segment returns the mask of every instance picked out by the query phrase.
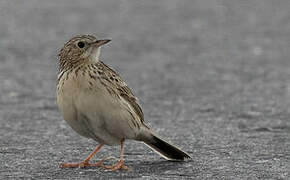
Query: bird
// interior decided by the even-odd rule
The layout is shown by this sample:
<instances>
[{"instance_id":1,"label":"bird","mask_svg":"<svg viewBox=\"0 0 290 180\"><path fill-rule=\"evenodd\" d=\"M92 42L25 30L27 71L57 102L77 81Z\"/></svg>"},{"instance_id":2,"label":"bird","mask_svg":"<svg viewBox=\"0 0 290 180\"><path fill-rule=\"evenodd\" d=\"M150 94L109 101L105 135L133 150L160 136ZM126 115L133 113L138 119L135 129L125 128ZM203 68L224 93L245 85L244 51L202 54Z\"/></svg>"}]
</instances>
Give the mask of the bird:
<instances>
[{"instance_id":1,"label":"bird","mask_svg":"<svg viewBox=\"0 0 290 180\"><path fill-rule=\"evenodd\" d=\"M127 139L139 141L143 142L160 155L166 159L172 161L183 161L192 157L186 152L164 140L145 123L144 119L144 115L137 98L117 72L100 60L100 50L102 46L110 42L110 39L100 39L93 35L77 35L66 42L59 52L58 59L58 73L56 89L58 108L65 121L69 124L72 129L82 136L93 140L99 143L92 153L86 159L79 163L61 163L60 168L71 167L101 167L113 171L130 169L124 163L124 143ZM115 146L120 145L121 148L119 161L112 165L103 165L103 162L109 158L105 158L97 163L89 163L91 159L104 145Z\"/></svg>"}]
</instances>

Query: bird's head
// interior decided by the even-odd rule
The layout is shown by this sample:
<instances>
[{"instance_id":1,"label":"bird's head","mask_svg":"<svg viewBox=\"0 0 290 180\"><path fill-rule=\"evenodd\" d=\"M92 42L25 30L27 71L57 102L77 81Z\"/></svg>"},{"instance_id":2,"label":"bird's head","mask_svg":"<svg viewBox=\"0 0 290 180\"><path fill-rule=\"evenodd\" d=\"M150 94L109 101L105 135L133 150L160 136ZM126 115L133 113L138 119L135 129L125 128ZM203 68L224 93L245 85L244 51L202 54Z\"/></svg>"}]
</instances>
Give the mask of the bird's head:
<instances>
[{"instance_id":1,"label":"bird's head","mask_svg":"<svg viewBox=\"0 0 290 180\"><path fill-rule=\"evenodd\" d=\"M89 35L80 35L75 37L74 37L68 41L60 51L59 56L59 63L60 69L69 68L73 67L82 63L86 61L96 62L99 61L100 51L100 47L105 44L111 41L108 39L98 40L95 36Z\"/></svg>"}]
</instances>

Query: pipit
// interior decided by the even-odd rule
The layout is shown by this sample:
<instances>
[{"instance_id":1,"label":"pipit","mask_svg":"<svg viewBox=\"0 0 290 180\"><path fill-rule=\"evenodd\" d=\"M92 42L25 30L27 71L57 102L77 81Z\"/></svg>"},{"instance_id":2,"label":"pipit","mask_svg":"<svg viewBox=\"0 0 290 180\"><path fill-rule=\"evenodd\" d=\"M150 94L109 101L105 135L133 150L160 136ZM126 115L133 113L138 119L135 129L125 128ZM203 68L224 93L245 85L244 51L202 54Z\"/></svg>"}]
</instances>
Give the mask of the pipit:
<instances>
[{"instance_id":1,"label":"pipit","mask_svg":"<svg viewBox=\"0 0 290 180\"><path fill-rule=\"evenodd\" d=\"M117 163L111 166L104 166L105 169L116 170L129 168L123 164L124 142L127 139L141 141L168 160L176 161L183 160L191 157L188 154L157 136L144 122L144 116L141 108L138 103L138 101L130 89L117 73L99 59L100 51L100 47L111 40L100 40L91 35L81 35L73 38L68 41L61 50L59 54L59 71L57 83L57 101L59 109L64 119L76 132L82 136L92 139L100 143L95 149L82 163L62 163L59 167L81 167L102 166L104 159L96 163L89 163L89 161L104 144L109 145L121 145L120 159Z\"/></svg>"}]
</instances>

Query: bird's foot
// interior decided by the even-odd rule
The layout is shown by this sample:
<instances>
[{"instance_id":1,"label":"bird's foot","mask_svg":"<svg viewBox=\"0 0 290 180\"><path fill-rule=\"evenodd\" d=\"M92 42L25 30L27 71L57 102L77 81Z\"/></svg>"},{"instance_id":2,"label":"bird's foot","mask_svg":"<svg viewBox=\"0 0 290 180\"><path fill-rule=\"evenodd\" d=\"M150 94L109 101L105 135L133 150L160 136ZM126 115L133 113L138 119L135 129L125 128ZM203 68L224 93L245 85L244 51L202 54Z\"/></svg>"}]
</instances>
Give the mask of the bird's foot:
<instances>
[{"instance_id":1,"label":"bird's foot","mask_svg":"<svg viewBox=\"0 0 290 180\"><path fill-rule=\"evenodd\" d=\"M73 167L79 167L83 168L88 167L101 167L103 163L104 162L99 161L101 162L93 163L86 162L76 163L61 163L59 167L61 168L65 168L70 167L70 168Z\"/></svg>"},{"instance_id":2,"label":"bird's foot","mask_svg":"<svg viewBox=\"0 0 290 180\"><path fill-rule=\"evenodd\" d=\"M115 159L116 158L112 156L108 156L110 157L107 157L101 160L96 163L89 163L88 161L84 161L80 163L61 163L59 167L61 168L74 167L86 168L87 167L101 167L103 165L104 161L111 159Z\"/></svg>"},{"instance_id":3,"label":"bird's foot","mask_svg":"<svg viewBox=\"0 0 290 180\"><path fill-rule=\"evenodd\" d=\"M104 166L105 169L113 171L120 170L129 170L129 167L124 165L122 160L119 160L117 163L111 166Z\"/></svg>"}]
</instances>

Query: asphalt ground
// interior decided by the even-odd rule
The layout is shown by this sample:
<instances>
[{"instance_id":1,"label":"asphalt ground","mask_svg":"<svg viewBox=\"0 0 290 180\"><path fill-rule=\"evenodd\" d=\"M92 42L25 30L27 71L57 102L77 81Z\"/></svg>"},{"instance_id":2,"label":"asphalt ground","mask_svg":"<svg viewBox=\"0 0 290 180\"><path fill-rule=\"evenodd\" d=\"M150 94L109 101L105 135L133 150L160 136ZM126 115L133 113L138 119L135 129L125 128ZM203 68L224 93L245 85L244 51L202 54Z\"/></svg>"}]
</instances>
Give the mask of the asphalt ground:
<instances>
[{"instance_id":1,"label":"asphalt ground","mask_svg":"<svg viewBox=\"0 0 290 180\"><path fill-rule=\"evenodd\" d=\"M290 89L289 52L290 32L290 0L273 1L269 0L221 0L217 1L203 0L158 0L135 1L123 0L118 1L108 0L97 1L91 0L56 0L48 1L26 0L1 0L0 6L0 179L119 179L123 178L166 179L290 179L290 124L289 119ZM125 164L131 167L131 171L108 172L101 168L91 168L59 169L58 164L64 162L79 162L93 150L97 143L79 136L66 123L59 114L56 104L55 88L57 72L57 55L64 42L78 34L93 34L103 38L109 38L113 41L102 49L102 60L117 70L141 101L146 120L161 136L180 147L191 155L192 159L184 163L168 162L160 157L140 142L126 141L125 146ZM119 147L105 146L93 160L97 160L110 155L119 157Z\"/></svg>"}]
</instances>

